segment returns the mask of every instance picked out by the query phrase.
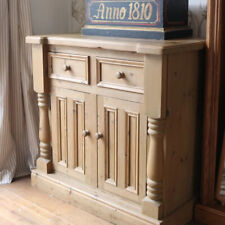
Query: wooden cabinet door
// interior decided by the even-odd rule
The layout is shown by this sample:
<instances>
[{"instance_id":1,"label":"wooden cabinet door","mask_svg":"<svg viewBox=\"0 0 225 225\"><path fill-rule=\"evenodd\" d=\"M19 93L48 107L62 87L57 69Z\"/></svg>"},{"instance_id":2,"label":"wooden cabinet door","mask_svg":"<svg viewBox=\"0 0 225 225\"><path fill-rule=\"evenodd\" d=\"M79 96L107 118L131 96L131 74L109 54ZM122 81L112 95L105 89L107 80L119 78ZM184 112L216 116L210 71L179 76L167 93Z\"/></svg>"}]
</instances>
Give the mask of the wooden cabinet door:
<instances>
[{"instance_id":1,"label":"wooden cabinet door","mask_svg":"<svg viewBox=\"0 0 225 225\"><path fill-rule=\"evenodd\" d=\"M79 92L59 89L54 92L51 99L52 109L52 130L53 160L55 169L71 176L80 181L84 182L93 186L97 186L97 150L95 134L97 128L96 123L96 96Z\"/></svg>"},{"instance_id":2,"label":"wooden cabinet door","mask_svg":"<svg viewBox=\"0 0 225 225\"><path fill-rule=\"evenodd\" d=\"M121 196L137 202L141 201L145 195L146 191L146 152L147 130L147 117L143 115L142 111L143 105L141 104L99 96L98 99L98 131L99 135L98 146L98 184L99 188L109 191Z\"/></svg>"}]
</instances>

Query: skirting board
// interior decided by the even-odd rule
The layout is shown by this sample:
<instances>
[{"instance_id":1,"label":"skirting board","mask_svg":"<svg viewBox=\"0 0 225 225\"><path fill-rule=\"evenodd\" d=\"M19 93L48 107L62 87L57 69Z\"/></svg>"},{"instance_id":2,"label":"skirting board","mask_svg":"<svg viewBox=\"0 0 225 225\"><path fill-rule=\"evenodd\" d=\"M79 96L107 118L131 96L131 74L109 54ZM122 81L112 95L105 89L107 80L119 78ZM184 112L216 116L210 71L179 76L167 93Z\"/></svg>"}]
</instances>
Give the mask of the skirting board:
<instances>
[{"instance_id":1,"label":"skirting board","mask_svg":"<svg viewBox=\"0 0 225 225\"><path fill-rule=\"evenodd\" d=\"M45 174L37 170L32 171L31 179L32 185L62 200L70 203L88 212L104 219L114 224L119 225L185 225L192 221L194 200L189 201L171 215L162 221L156 220L146 216L141 213L141 206L132 202L128 201L124 201L123 199L104 193L93 188L88 187L76 182L67 176L61 173Z\"/></svg>"}]
</instances>

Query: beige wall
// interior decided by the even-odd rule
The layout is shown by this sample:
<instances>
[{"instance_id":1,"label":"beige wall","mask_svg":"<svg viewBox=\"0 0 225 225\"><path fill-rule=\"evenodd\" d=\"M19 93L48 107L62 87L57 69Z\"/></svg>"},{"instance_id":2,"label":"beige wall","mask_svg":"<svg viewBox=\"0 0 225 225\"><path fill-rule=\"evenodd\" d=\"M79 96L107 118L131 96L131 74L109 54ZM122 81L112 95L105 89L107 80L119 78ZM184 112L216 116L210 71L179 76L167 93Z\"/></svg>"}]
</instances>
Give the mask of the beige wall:
<instances>
[{"instance_id":1,"label":"beige wall","mask_svg":"<svg viewBox=\"0 0 225 225\"><path fill-rule=\"evenodd\" d=\"M70 10L71 12L71 0L31 0L31 9L32 17L33 33L36 34L45 34L64 33L68 33L70 30L70 21L69 17L71 16Z\"/></svg>"}]
</instances>

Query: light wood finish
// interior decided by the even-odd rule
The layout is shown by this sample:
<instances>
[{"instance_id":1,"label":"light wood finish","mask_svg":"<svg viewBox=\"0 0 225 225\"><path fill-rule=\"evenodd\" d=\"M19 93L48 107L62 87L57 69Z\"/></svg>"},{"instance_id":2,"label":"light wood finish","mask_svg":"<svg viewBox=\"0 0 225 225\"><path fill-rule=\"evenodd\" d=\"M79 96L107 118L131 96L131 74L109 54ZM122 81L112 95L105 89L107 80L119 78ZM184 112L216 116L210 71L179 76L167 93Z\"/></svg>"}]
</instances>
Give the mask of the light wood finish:
<instances>
[{"instance_id":1,"label":"light wood finish","mask_svg":"<svg viewBox=\"0 0 225 225\"><path fill-rule=\"evenodd\" d=\"M148 133L150 136L150 140L148 156L147 165L147 195L143 202L143 213L148 214L153 217L157 219L163 217L163 188L164 181L163 183L164 173L164 144L163 140L164 138L164 134L165 120L158 120L149 118L148 123Z\"/></svg>"},{"instance_id":2,"label":"light wood finish","mask_svg":"<svg viewBox=\"0 0 225 225\"><path fill-rule=\"evenodd\" d=\"M145 196L146 190L145 185L146 170L145 172L146 164L146 140L147 132L146 128L147 118L143 113L143 106L144 105L100 96L98 98L98 132L102 133L103 137L98 142L98 186L103 189L129 199L140 203Z\"/></svg>"},{"instance_id":3,"label":"light wood finish","mask_svg":"<svg viewBox=\"0 0 225 225\"><path fill-rule=\"evenodd\" d=\"M40 156L37 161L37 167L41 170L47 173L53 172L52 171L52 161L51 142L51 136L49 118L49 110L48 112L49 103L48 105L49 98L48 94L43 93L39 93L38 96L38 103L40 114L40 123L39 129L40 149Z\"/></svg>"},{"instance_id":4,"label":"light wood finish","mask_svg":"<svg viewBox=\"0 0 225 225\"><path fill-rule=\"evenodd\" d=\"M187 52L182 54L170 55L168 58L168 79L167 86L168 90L167 101L167 112L168 116L165 125L165 138L166 146L164 147L166 152L167 158L164 162L164 170L168 176L164 176L164 201L168 203L164 206L165 214L170 213L177 208L177 206L193 197L193 193L195 193L196 186L199 179L198 174L199 166L198 158L200 154L199 148L201 135L200 131L201 129L200 124L201 118L194 115L200 115L199 112L201 106L200 101L201 82L200 81L202 77L197 75L201 74L202 69L201 67L202 63L201 59L202 55L195 54L194 52ZM190 149L196 149L196 151L190 151ZM187 64L193 65L188 67ZM199 80L196 80L197 76Z\"/></svg>"},{"instance_id":5,"label":"light wood finish","mask_svg":"<svg viewBox=\"0 0 225 225\"><path fill-rule=\"evenodd\" d=\"M163 220L157 220L153 218L146 216L141 212L141 208L139 204L135 204L130 201L125 201L121 198L116 195L101 191L95 188L93 188L83 185L70 177L66 177L60 173L49 174L48 176L35 169L32 174L32 184L39 189L43 190L56 197L62 200L70 203L84 210L102 218L114 224L121 225L166 225L185 225L190 221L193 214L193 206L194 202L192 200L187 202L180 208L174 211L173 213Z\"/></svg>"},{"instance_id":6,"label":"light wood finish","mask_svg":"<svg viewBox=\"0 0 225 225\"><path fill-rule=\"evenodd\" d=\"M26 38L26 42L32 44L45 44L63 46L79 47L92 49L95 48L99 48L107 50L123 51L130 52L136 52L140 54L146 54L161 55L166 54L181 53L184 51L195 51L204 48L205 44L204 40L182 39L180 40L160 41L141 39L119 38L119 42L115 46L115 38L87 36L85 36L78 34L64 34L62 35L35 36L29 36Z\"/></svg>"},{"instance_id":7,"label":"light wood finish","mask_svg":"<svg viewBox=\"0 0 225 225\"><path fill-rule=\"evenodd\" d=\"M34 90L38 93L45 93L49 91L49 86L48 77L46 76L47 72L47 62L48 64L47 57L47 46L45 45L33 45L32 48L33 67L33 80Z\"/></svg>"},{"instance_id":8,"label":"light wood finish","mask_svg":"<svg viewBox=\"0 0 225 225\"><path fill-rule=\"evenodd\" d=\"M154 119L158 119L162 118L162 119L166 117L166 105L167 75L168 71L167 70L167 63L168 57L164 55L145 55L145 75L146 73L145 80L145 110L147 115Z\"/></svg>"},{"instance_id":9,"label":"light wood finish","mask_svg":"<svg viewBox=\"0 0 225 225\"><path fill-rule=\"evenodd\" d=\"M161 42L123 39L115 40L108 38L82 37L78 35L63 36L29 37L26 40L36 46L48 44L48 65L53 68L48 68L49 83L51 99L51 112L53 160L54 174L45 174L38 168L32 172L32 183L37 186L53 193L59 197L75 203L89 211L119 225L133 224L138 225L150 224L183 225L191 221L194 198L194 182L198 120L197 106L199 87L201 50L204 45L203 41L190 40ZM86 77L85 68L89 68L89 82L85 85L71 77L71 67L82 79ZM85 60L78 61L80 57ZM52 59L56 56L57 60Z\"/></svg>"},{"instance_id":10,"label":"light wood finish","mask_svg":"<svg viewBox=\"0 0 225 225\"><path fill-rule=\"evenodd\" d=\"M144 63L142 62L131 61L125 60L112 59L104 58L98 58L96 59L97 63L97 78L98 86L100 87L104 87L108 88L117 89L133 92L142 93L144 92Z\"/></svg>"},{"instance_id":11,"label":"light wood finish","mask_svg":"<svg viewBox=\"0 0 225 225\"><path fill-rule=\"evenodd\" d=\"M63 80L80 83L83 84L89 84L89 58L88 56L74 55L69 54L49 53L48 56L49 57L48 62L48 69L50 77L51 78L60 79L58 80Z\"/></svg>"},{"instance_id":12,"label":"light wood finish","mask_svg":"<svg viewBox=\"0 0 225 225\"><path fill-rule=\"evenodd\" d=\"M97 126L94 122L96 119L96 96L74 91L57 88L52 88L51 104L52 126L53 133L52 137L53 157L53 164L56 171L60 171L66 174L69 174L79 180L87 183L93 186L97 187L97 151L95 134ZM85 137L83 135L83 131L88 130L90 134Z\"/></svg>"},{"instance_id":13,"label":"light wood finish","mask_svg":"<svg viewBox=\"0 0 225 225\"><path fill-rule=\"evenodd\" d=\"M30 179L29 177L16 180L12 183L8 185L0 185L0 225L54 225L58 224L63 225L105 225L109 225L112 224L88 213L63 201L59 200L55 198L50 194L41 191L35 188L30 185Z\"/></svg>"},{"instance_id":14,"label":"light wood finish","mask_svg":"<svg viewBox=\"0 0 225 225\"><path fill-rule=\"evenodd\" d=\"M33 65L33 73L34 85L34 89L38 94L38 103L40 115L39 128L40 150L40 156L37 161L37 165L39 169L45 172L48 173L52 172L52 162L51 157L52 159L51 144L51 136L49 118L49 85L47 73L47 66L48 62L47 57L47 45L35 45L32 47Z\"/></svg>"}]
</instances>

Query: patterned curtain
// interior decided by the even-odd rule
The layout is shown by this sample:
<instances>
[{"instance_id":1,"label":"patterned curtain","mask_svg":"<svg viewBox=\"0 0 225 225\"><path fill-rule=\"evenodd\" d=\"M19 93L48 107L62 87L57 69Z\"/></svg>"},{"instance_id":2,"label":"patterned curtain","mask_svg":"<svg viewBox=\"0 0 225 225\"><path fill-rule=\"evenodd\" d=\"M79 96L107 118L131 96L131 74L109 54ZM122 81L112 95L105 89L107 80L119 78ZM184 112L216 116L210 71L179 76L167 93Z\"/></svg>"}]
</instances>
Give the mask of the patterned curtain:
<instances>
[{"instance_id":1,"label":"patterned curtain","mask_svg":"<svg viewBox=\"0 0 225 225\"><path fill-rule=\"evenodd\" d=\"M194 37L198 37L205 38L206 36L206 30L207 12L207 0L189 0L189 24L192 28Z\"/></svg>"},{"instance_id":2,"label":"patterned curtain","mask_svg":"<svg viewBox=\"0 0 225 225\"><path fill-rule=\"evenodd\" d=\"M34 167L38 152L38 111L36 101L36 97L33 91L32 82L31 51L25 43L25 36L31 34L30 0L0 0L0 184L3 184L11 182L13 178L26 175L30 173L30 169Z\"/></svg>"}]
</instances>

